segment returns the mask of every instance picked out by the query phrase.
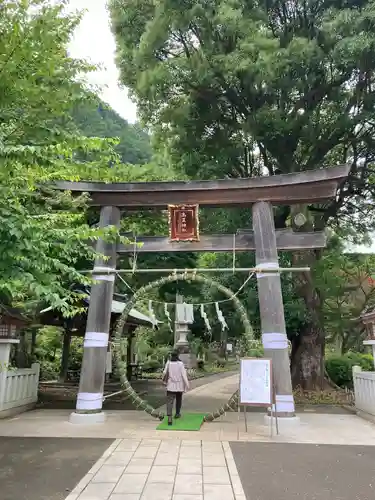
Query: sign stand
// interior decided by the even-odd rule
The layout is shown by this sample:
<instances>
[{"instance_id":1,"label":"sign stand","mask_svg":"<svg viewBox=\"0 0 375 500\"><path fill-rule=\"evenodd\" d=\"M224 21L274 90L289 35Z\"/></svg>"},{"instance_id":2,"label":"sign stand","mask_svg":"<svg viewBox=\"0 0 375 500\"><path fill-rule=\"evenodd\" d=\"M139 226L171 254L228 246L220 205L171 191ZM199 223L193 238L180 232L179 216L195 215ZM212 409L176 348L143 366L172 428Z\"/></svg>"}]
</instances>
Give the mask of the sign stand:
<instances>
[{"instance_id":1,"label":"sign stand","mask_svg":"<svg viewBox=\"0 0 375 500\"><path fill-rule=\"evenodd\" d=\"M274 380L274 378L272 378L273 383L273 387L274 403L275 412L274 413L275 418L276 430L277 435L279 435L279 431L278 420L277 411L276 394L276 390Z\"/></svg>"},{"instance_id":2,"label":"sign stand","mask_svg":"<svg viewBox=\"0 0 375 500\"><path fill-rule=\"evenodd\" d=\"M240 361L240 378L239 391L238 414L238 437L239 435L239 429L241 406L243 407L245 428L245 431L248 432L247 418L247 406L270 408L271 415L270 422L270 436L273 437L273 421L275 418L276 431L279 435L276 399L276 394L272 368L272 360L268 358L242 358Z\"/></svg>"},{"instance_id":3,"label":"sign stand","mask_svg":"<svg viewBox=\"0 0 375 500\"><path fill-rule=\"evenodd\" d=\"M278 419L277 412L276 393L274 379L272 376L272 397L273 403L270 408L271 412L270 425L270 433L271 439L273 436L273 419L275 419L276 428L276 432L278 436L279 434Z\"/></svg>"}]
</instances>

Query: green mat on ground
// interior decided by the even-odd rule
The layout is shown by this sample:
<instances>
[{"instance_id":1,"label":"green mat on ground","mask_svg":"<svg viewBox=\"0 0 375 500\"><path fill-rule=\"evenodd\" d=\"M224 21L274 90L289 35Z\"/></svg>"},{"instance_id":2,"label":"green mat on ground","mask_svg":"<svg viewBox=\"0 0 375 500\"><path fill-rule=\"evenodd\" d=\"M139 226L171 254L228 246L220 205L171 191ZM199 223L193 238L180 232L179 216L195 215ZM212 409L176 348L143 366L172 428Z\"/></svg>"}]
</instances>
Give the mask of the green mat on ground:
<instances>
[{"instance_id":1,"label":"green mat on ground","mask_svg":"<svg viewBox=\"0 0 375 500\"><path fill-rule=\"evenodd\" d=\"M171 426L168 425L168 418L164 417L163 421L157 426L157 430L167 430L190 431L196 431L200 430L204 420L205 414L197 413L185 413L187 414L182 414L181 418L177 419L173 418L173 422Z\"/></svg>"}]
</instances>

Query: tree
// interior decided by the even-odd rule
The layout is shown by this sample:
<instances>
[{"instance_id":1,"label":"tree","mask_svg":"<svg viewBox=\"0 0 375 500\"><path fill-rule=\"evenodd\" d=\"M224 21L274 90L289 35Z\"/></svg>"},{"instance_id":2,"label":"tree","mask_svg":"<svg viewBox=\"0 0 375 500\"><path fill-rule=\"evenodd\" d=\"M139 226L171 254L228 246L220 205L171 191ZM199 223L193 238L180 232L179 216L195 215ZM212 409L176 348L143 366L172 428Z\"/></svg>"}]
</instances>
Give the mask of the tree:
<instances>
[{"instance_id":1,"label":"tree","mask_svg":"<svg viewBox=\"0 0 375 500\"><path fill-rule=\"evenodd\" d=\"M82 134L88 137L118 138L119 142L114 149L118 154L122 163L139 164L147 163L151 158L151 151L150 138L146 132L141 128L139 124L131 125L124 119L117 114L111 107L94 95L91 101L85 101L76 104L73 110L72 115L73 120Z\"/></svg>"},{"instance_id":2,"label":"tree","mask_svg":"<svg viewBox=\"0 0 375 500\"><path fill-rule=\"evenodd\" d=\"M118 64L122 82L131 89L144 119L150 127L163 155L166 147L171 161L190 176L203 178L234 177L295 172L321 167L328 164L351 163L350 175L332 202L319 207L286 207L275 214L277 227L291 226L295 210L306 213L306 223L300 230L320 230L340 220L340 227L359 236L373 226L372 210L373 188L374 134L375 0L311 1L264 0L256 3L239 0L199 0L163 1L111 0L110 5L113 31L117 41ZM322 299L311 275L303 274L294 279L296 293L304 300L307 316L293 360L296 365L294 383L308 389L322 385L325 335L322 319ZM320 252L294 253L293 264L314 266L320 257Z\"/></svg>"},{"instance_id":3,"label":"tree","mask_svg":"<svg viewBox=\"0 0 375 500\"><path fill-rule=\"evenodd\" d=\"M321 292L323 300L323 312L325 328L328 342L334 345L340 354L344 354L350 350L360 351L363 347L362 343L366 335L365 329L360 317L364 310L375 305L375 289L371 281L375 266L375 260L372 255L348 254L343 253L342 245L334 238L329 247L325 252L315 269L315 282Z\"/></svg>"},{"instance_id":4,"label":"tree","mask_svg":"<svg viewBox=\"0 0 375 500\"><path fill-rule=\"evenodd\" d=\"M1 35L0 46L0 294L0 300L9 303L23 304L38 301L45 301L67 313L72 310L77 295L69 289L72 282L88 283L89 279L76 270L76 264L83 259L93 260L95 253L89 241L105 235L116 236L115 231L104 231L89 227L86 218L86 197L74 198L68 193L59 193L45 186L57 179L76 179L117 158L113 150L113 141L82 137L67 126L74 102L86 100L87 90L81 77L93 68L82 61L71 59L67 54L67 45L80 17L64 15L64 1L55 6L44 0L27 0L20 2L2 2L0 18ZM82 152L91 154L91 162L84 164L77 159Z\"/></svg>"}]
</instances>

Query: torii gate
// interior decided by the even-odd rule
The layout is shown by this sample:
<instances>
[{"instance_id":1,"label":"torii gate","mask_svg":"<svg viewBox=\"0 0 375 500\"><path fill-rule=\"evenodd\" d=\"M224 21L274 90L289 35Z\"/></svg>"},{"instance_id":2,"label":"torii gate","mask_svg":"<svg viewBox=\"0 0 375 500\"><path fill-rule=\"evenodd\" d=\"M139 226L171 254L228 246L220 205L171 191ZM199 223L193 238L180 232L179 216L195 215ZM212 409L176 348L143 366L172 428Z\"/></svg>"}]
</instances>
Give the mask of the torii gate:
<instances>
[{"instance_id":1,"label":"torii gate","mask_svg":"<svg viewBox=\"0 0 375 500\"><path fill-rule=\"evenodd\" d=\"M240 233L234 240L233 235L207 235L195 242L170 243L167 237L136 237L144 244L138 252L213 251L231 251L235 240L235 251L246 251L255 250L257 269L276 270L257 274L257 279L263 344L266 356L272 358L275 378L278 417L290 418L296 416L292 388L277 250L299 250L325 247L325 237L323 233L295 233L290 230L275 231L272 205L292 205L324 202L335 197L338 187L347 177L350 168L347 164L323 169L266 177L229 180L126 183L78 182L56 182L56 188L79 194L85 192L90 194L92 206L100 207L100 227L120 226L121 210L132 211L151 209L165 210L171 204L197 204L204 207L252 207L253 221L253 230ZM105 261L97 259L92 273L96 282L92 287L84 344L84 351L76 410L71 415L71 422L91 423L104 421L105 415L102 409L107 349L117 254L133 252L133 246L106 242L98 240L97 251L110 259Z\"/></svg>"}]
</instances>

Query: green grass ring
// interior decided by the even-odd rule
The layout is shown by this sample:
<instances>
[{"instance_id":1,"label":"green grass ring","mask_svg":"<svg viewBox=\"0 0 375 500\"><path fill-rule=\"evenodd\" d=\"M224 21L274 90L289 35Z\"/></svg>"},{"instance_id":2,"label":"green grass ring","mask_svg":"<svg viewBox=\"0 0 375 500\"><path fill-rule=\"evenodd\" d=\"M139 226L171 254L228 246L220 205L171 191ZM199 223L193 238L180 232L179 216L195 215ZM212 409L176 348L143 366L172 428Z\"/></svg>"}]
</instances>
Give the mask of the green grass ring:
<instances>
[{"instance_id":1,"label":"green grass ring","mask_svg":"<svg viewBox=\"0 0 375 500\"><path fill-rule=\"evenodd\" d=\"M230 289L206 276L185 273L187 274L175 274L154 281L139 289L130 299L116 324L115 331L114 352L122 386L135 408L143 410L155 418L162 420L165 416L164 412L159 411L150 405L137 394L127 378L127 360L126 356L127 348L127 338L122 336L124 328L128 315L137 302L143 298L154 289L169 283L179 281L196 281L214 287L220 292L233 301L236 310L239 314L244 328L243 337L245 354L250 350L250 342L253 338L253 330L247 314L245 308L235 294ZM227 403L215 411L206 415L205 421L212 421L224 414L225 412L237 409L238 401L238 390L229 399Z\"/></svg>"}]
</instances>

